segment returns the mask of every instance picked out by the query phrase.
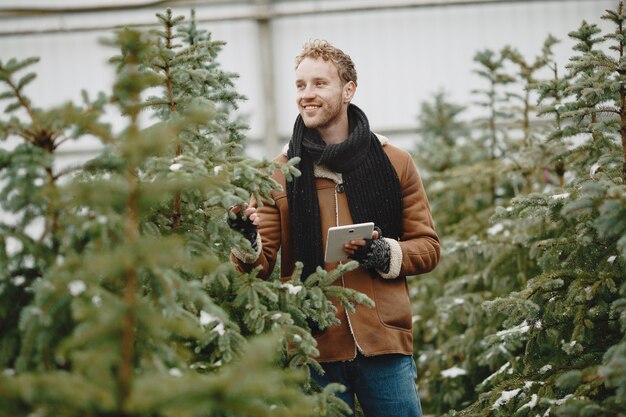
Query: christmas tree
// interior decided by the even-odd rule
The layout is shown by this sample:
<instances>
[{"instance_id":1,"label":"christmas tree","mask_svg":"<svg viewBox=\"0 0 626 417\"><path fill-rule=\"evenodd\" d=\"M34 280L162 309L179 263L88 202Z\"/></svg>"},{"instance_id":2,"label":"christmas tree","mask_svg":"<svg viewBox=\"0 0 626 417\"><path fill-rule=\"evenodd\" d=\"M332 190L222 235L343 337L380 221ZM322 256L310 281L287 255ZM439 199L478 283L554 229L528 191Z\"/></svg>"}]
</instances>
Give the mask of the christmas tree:
<instances>
[{"instance_id":1,"label":"christmas tree","mask_svg":"<svg viewBox=\"0 0 626 417\"><path fill-rule=\"evenodd\" d=\"M0 61L0 78L5 88L0 98L7 101L7 119L0 119L0 139L18 143L0 150L0 205L7 214L0 224L0 362L4 370L0 377L0 415L83 416L337 416L345 406L332 393L341 387L333 385L320 392L309 386L307 368L315 365L316 346L306 323L312 320L323 328L337 322L328 297L337 297L350 309L350 301L372 304L365 296L332 284L340 274L356 265L350 263L333 272L319 271L303 278L299 269L291 276L264 281L251 274L238 273L227 259L232 246L250 244L225 224L228 207L254 199L272 204L268 194L276 185L269 176L277 168L289 176L298 175L294 160L283 166L242 156L243 126L233 115L240 97L233 87L233 75L221 70L216 59L222 45L196 26L193 16L188 24L168 11L158 15L160 29L148 32L122 30L109 43L121 52L111 60L118 70L112 93L48 109L38 108L25 93L35 73L22 74L36 59ZM99 156L73 167L59 167L57 150L67 142L93 136L103 144ZM101 120L112 105L124 116L125 126L118 133ZM145 126L140 112L150 112L157 120Z\"/></svg>"},{"instance_id":2,"label":"christmas tree","mask_svg":"<svg viewBox=\"0 0 626 417\"><path fill-rule=\"evenodd\" d=\"M612 22L615 31L602 35L597 25L585 23L568 35L577 42L565 71L559 70L550 51L556 40L550 36L539 56L531 63L509 46L498 53L485 51L477 55L481 75L491 82L487 89L488 121L463 134L446 154L454 155L447 166L428 173L426 186L433 206L452 207L450 201L470 202L492 191L493 204L462 206L464 212L446 213L442 225L435 209L434 216L443 238L442 264L434 273L411 283L416 312L415 329L421 392L426 408L440 416L626 416L626 325L626 252L626 190L625 181L626 123L624 77L622 69L626 16L621 0L616 11L607 11L602 18ZM456 107L440 99L426 108L439 108L448 128L459 125L458 113L445 110ZM427 135L417 155L418 162L426 160L439 149L433 139ZM497 146L496 158L474 157L485 148L484 136ZM421 127L436 136L444 137L423 122ZM545 123L529 123L534 115L541 115ZM498 164L499 176L493 177L493 164ZM498 125L509 127L499 137ZM449 129L444 135L454 137L457 133ZM465 180L467 187L457 186Z\"/></svg>"}]
</instances>

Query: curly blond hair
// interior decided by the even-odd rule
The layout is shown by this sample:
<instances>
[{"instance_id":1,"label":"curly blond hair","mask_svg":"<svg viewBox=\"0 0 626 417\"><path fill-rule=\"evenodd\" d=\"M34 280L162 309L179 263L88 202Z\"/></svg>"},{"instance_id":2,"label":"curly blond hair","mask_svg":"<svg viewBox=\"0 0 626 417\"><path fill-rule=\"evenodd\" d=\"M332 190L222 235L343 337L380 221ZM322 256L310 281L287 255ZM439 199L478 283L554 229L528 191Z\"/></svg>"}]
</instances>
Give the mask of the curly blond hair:
<instances>
[{"instance_id":1,"label":"curly blond hair","mask_svg":"<svg viewBox=\"0 0 626 417\"><path fill-rule=\"evenodd\" d=\"M340 78L344 84L352 80L357 85L357 75L354 63L350 57L341 50L325 40L316 39L308 41L304 44L302 50L297 56L295 60L296 64L296 69L305 58L322 59L326 61L330 61L336 66Z\"/></svg>"}]
</instances>

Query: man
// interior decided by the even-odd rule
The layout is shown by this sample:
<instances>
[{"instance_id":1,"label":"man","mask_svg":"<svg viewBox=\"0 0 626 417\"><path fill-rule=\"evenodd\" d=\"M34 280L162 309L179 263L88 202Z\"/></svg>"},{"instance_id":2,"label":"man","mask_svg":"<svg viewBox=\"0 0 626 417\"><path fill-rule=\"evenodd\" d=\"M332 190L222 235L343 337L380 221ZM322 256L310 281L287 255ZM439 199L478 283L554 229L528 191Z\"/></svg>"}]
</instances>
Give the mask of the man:
<instances>
[{"instance_id":1,"label":"man","mask_svg":"<svg viewBox=\"0 0 626 417\"><path fill-rule=\"evenodd\" d=\"M344 274L339 284L363 292L376 302L375 308L356 306L355 313L348 313L339 303L335 303L340 324L315 335L320 353L318 359L326 374L313 376L322 386L335 381L346 386L346 391L339 396L354 409L354 394L358 398L366 417L421 417L421 409L415 383L416 369L412 356L412 315L405 276L429 272L439 261L439 240L434 228L427 198L414 162L408 153L389 144L387 139L371 132L366 115L351 102L357 87L356 70L350 57L326 41L316 40L306 43L296 59L296 102L299 112L289 144L277 160L284 162L293 157L300 157L301 176L288 183L279 169L272 175L284 189L273 193L274 205L265 205L258 210L254 207L233 208L237 218L228 222L250 240L255 253L248 253L234 247L232 259L244 272L261 265L260 277L269 277L275 264L277 252L281 249L281 276L291 276L296 260L304 263L303 277L313 273L318 265L328 270L334 269L338 263L324 263L326 232L328 227L373 221L377 227L370 239L359 239L346 243L344 251L360 264L358 268Z\"/></svg>"}]
</instances>

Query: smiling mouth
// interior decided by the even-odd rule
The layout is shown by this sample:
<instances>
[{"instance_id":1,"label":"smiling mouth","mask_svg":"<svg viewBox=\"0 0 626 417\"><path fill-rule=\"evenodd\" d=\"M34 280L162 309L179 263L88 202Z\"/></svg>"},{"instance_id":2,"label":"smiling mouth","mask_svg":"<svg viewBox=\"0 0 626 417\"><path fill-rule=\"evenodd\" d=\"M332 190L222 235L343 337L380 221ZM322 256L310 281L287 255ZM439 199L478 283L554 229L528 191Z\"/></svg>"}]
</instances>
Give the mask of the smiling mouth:
<instances>
[{"instance_id":1,"label":"smiling mouth","mask_svg":"<svg viewBox=\"0 0 626 417\"><path fill-rule=\"evenodd\" d=\"M310 105L306 105L302 107L305 109L303 110L315 110L321 107L322 106Z\"/></svg>"}]
</instances>

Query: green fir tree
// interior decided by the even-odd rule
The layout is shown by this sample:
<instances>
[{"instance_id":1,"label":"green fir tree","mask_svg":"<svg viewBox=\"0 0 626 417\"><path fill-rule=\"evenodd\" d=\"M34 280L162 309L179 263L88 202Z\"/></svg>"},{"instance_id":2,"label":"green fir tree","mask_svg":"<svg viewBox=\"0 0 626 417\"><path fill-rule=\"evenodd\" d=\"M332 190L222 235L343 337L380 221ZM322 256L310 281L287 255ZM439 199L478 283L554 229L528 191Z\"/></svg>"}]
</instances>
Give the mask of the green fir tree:
<instances>
[{"instance_id":1,"label":"green fir tree","mask_svg":"<svg viewBox=\"0 0 626 417\"><path fill-rule=\"evenodd\" d=\"M0 153L1 206L7 214L1 221L0 260L0 360L4 370L0 377L0 415L83 416L337 416L345 406L333 394L339 385L315 393L308 382L306 366L315 366L316 346L306 324L310 318L323 327L336 324L330 297L337 297L350 309L350 301L372 304L365 296L332 284L352 263L332 272L321 271L303 278L298 268L292 277L263 281L255 273L241 274L227 261L231 246L248 242L226 226L225 218L229 207L252 198L265 202L275 184L269 174L277 168L289 175L298 175L294 160L283 166L242 157L242 127L232 113L241 97L233 90L232 75L222 71L215 59L222 45L197 28L193 19L188 25L169 11L158 16L162 29L154 32L120 31L110 43L122 52L112 60L118 67L112 95L46 110L35 107L24 93L34 74L18 77L34 60L0 62L0 79L7 88L0 96L8 101L9 120L0 120L1 139L17 141L17 147L4 147ZM104 147L96 158L68 168L57 168L57 149L68 140L81 140L86 134L98 138ZM100 121L107 104L116 106L127 122L119 134ZM158 121L144 127L139 116L142 111L152 111Z\"/></svg>"},{"instance_id":2,"label":"green fir tree","mask_svg":"<svg viewBox=\"0 0 626 417\"><path fill-rule=\"evenodd\" d=\"M603 18L613 23L615 31L601 36L598 26L584 22L578 30L569 34L578 44L562 79L546 48L554 41L549 38L541 56L549 77L531 79L519 71L516 83L528 92L537 91L537 110L524 99L524 115L540 114L551 118L548 124L529 124L522 137L533 139L505 149L507 160L518 161L540 150L535 171L544 170L544 176L524 176L529 185L491 206L491 226L476 237L465 238L463 233L444 234L442 268L412 284L416 311L416 340L424 401L434 413L452 416L569 416L626 416L625 328L626 260L626 189L624 183L625 92L621 63L624 58L625 15L621 0L616 11L607 11ZM529 67L520 56L510 55L519 68ZM508 96L514 104L521 96Z\"/></svg>"}]
</instances>

